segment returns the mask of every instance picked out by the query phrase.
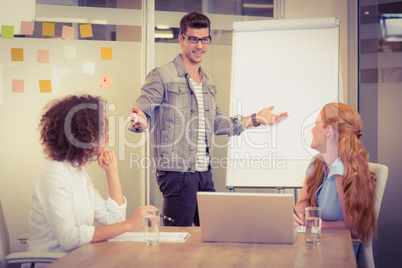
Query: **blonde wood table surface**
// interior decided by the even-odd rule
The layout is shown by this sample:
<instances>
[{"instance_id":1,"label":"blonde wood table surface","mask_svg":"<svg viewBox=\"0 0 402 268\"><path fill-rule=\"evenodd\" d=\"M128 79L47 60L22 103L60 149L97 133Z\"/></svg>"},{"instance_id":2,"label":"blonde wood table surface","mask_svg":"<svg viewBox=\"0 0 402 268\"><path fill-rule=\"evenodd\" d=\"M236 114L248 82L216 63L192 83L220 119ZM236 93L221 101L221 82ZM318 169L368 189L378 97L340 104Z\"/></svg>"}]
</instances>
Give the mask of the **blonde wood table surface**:
<instances>
[{"instance_id":1,"label":"blonde wood table surface","mask_svg":"<svg viewBox=\"0 0 402 268\"><path fill-rule=\"evenodd\" d=\"M195 267L219 268L226 267L328 267L357 267L353 250L352 241L348 230L326 229L322 230L321 244L317 245L310 245L305 243L303 233L298 233L295 245L277 244L225 243L206 243L202 242L200 227L161 227L161 231L168 232L188 232L192 235L184 242L162 242L157 246L145 246L143 242L103 242L86 244L54 262L46 267L122 267L184 267L188 268Z\"/></svg>"}]
</instances>

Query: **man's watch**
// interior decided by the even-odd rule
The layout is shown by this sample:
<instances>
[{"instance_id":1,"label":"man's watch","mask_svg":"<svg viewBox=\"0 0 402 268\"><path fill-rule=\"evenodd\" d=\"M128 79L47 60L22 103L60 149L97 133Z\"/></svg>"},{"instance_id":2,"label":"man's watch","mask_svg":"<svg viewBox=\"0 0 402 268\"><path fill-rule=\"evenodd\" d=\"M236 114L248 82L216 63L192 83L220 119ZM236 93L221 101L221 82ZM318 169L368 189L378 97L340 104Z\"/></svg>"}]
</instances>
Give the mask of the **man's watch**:
<instances>
[{"instance_id":1,"label":"man's watch","mask_svg":"<svg viewBox=\"0 0 402 268\"><path fill-rule=\"evenodd\" d=\"M253 113L251 116L252 122L254 127L258 127L260 125L257 121L256 117L256 113Z\"/></svg>"}]
</instances>

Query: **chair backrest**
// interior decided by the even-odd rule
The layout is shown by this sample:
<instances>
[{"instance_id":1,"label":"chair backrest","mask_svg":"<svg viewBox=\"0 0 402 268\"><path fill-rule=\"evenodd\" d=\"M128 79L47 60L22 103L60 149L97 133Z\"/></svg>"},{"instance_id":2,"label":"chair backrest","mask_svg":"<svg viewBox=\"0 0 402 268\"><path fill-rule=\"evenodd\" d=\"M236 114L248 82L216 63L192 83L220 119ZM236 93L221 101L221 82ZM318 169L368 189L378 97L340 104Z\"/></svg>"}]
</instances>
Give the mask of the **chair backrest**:
<instances>
[{"instance_id":1,"label":"chair backrest","mask_svg":"<svg viewBox=\"0 0 402 268\"><path fill-rule=\"evenodd\" d=\"M376 174L377 180L376 191L375 189L377 199L375 203L375 206L377 217L378 218L381 206L383 196L388 176L388 168L387 166L375 163L369 163L369 169ZM372 241L370 241L366 248L361 244L357 262L359 268L373 268L375 267L373 254L372 249Z\"/></svg>"},{"instance_id":2,"label":"chair backrest","mask_svg":"<svg viewBox=\"0 0 402 268\"><path fill-rule=\"evenodd\" d=\"M375 163L369 163L369 169L376 174L377 179L376 194L377 199L375 204L375 208L377 213L377 220L378 218L381 206L383 196L388 176L388 168L387 166Z\"/></svg>"},{"instance_id":3,"label":"chair backrest","mask_svg":"<svg viewBox=\"0 0 402 268\"><path fill-rule=\"evenodd\" d=\"M0 268L5 267L5 256L9 254L10 252L10 244L8 231L2 207L1 200L0 201Z\"/></svg>"}]
</instances>

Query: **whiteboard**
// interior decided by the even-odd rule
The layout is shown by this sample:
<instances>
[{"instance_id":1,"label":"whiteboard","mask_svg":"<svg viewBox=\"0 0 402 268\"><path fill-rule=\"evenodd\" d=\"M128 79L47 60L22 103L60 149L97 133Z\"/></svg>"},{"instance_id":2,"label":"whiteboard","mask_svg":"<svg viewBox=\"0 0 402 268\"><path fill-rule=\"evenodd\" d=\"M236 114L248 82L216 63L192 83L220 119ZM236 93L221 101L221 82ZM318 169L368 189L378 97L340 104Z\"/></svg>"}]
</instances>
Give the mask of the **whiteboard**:
<instances>
[{"instance_id":1,"label":"whiteboard","mask_svg":"<svg viewBox=\"0 0 402 268\"><path fill-rule=\"evenodd\" d=\"M339 21L335 18L320 18L315 19L281 20L235 22L233 28L232 73L230 110L232 114L248 115L259 112L262 108L275 105L273 113L288 112L289 117L275 125L247 129L239 136L230 137L228 152L229 163L226 178L227 188L238 187L302 187L306 169L316 152L309 147L312 139L311 130L319 112L324 105L339 100Z\"/></svg>"}]
</instances>

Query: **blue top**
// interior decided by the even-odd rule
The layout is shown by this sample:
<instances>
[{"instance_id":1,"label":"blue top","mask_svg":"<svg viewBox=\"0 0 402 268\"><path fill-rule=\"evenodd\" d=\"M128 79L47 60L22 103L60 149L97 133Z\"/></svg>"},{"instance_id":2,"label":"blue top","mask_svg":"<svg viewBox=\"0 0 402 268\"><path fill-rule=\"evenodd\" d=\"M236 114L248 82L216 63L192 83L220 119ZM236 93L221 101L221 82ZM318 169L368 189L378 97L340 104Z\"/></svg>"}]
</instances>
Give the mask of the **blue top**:
<instances>
[{"instance_id":1,"label":"blue top","mask_svg":"<svg viewBox=\"0 0 402 268\"><path fill-rule=\"evenodd\" d=\"M327 165L325 165L324 170L324 176L322 184L318 188L315 194L318 205L321 209L322 216L322 220L329 221L343 221L343 215L339 198L338 196L336 183L335 179L335 175L344 175L344 166L339 157L329 166L329 174L327 174Z\"/></svg>"},{"instance_id":2,"label":"blue top","mask_svg":"<svg viewBox=\"0 0 402 268\"><path fill-rule=\"evenodd\" d=\"M324 176L323 180L321 184L318 188L315 194L316 199L319 207L321 207L322 220L329 221L343 221L343 215L337 190L335 175L344 175L345 168L339 157L329 166L329 172L327 175L327 164L325 164L324 171ZM359 244L353 245L356 258L357 258L357 253L359 249ZM313 161L309 166L307 170L308 175L313 169Z\"/></svg>"}]
</instances>

